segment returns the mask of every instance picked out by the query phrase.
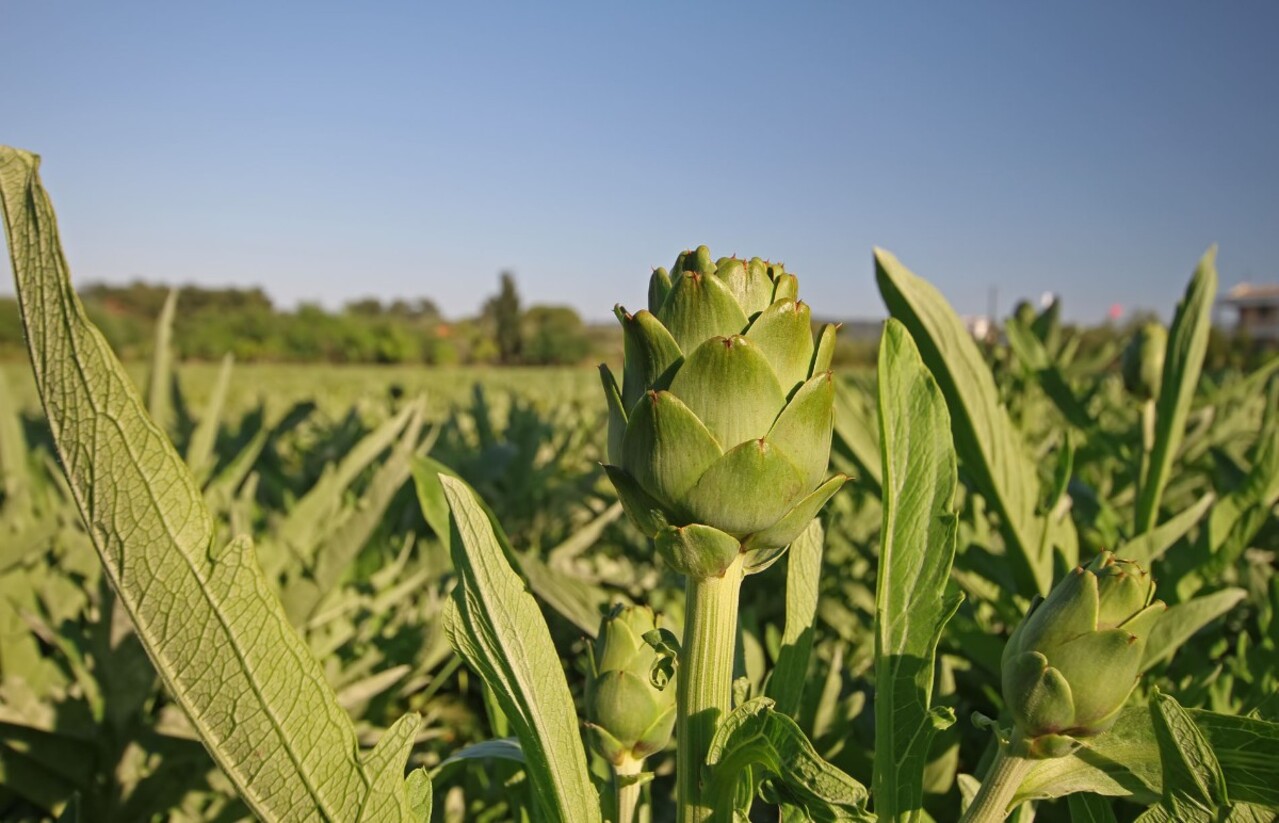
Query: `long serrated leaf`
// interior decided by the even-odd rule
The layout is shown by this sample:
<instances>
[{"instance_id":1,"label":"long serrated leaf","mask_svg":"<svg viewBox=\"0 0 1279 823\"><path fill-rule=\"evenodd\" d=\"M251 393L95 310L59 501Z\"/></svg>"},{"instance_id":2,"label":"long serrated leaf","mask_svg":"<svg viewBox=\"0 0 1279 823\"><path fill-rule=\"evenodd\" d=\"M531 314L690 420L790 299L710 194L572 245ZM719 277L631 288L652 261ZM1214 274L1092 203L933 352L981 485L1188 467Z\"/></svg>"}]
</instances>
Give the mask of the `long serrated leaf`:
<instances>
[{"instance_id":1,"label":"long serrated leaf","mask_svg":"<svg viewBox=\"0 0 1279 823\"><path fill-rule=\"evenodd\" d=\"M943 392L949 408L956 450L981 491L999 513L1006 541L1006 553L1019 584L1028 592L1047 596L1052 580L1052 557L1041 549L1045 522L1036 514L1040 485L1035 465L1001 401L994 379L973 338L942 295L933 286L909 271L890 253L877 248L875 257L879 290L892 315L906 325L922 357Z\"/></svg>"},{"instance_id":2,"label":"long serrated leaf","mask_svg":"<svg viewBox=\"0 0 1279 823\"><path fill-rule=\"evenodd\" d=\"M1251 803L1279 809L1279 723L1194 709L1187 712L1211 747L1218 761L1229 798L1235 803Z\"/></svg>"},{"instance_id":3,"label":"long serrated leaf","mask_svg":"<svg viewBox=\"0 0 1279 823\"><path fill-rule=\"evenodd\" d=\"M820 520L814 519L791 545L787 555L786 614L781 644L776 664L767 685L767 695L776 701L776 710L793 718L797 716L800 707L812 649L821 575L824 533Z\"/></svg>"},{"instance_id":4,"label":"long serrated leaf","mask_svg":"<svg viewBox=\"0 0 1279 823\"><path fill-rule=\"evenodd\" d=\"M1124 708L1112 730L1087 741L1069 756L1038 762L1020 786L1013 803L1031 799L1059 797L1076 792L1092 792L1108 796L1125 796L1142 803L1155 803L1162 798L1162 764L1150 710L1144 705ZM1200 710L1188 710L1188 714L1215 753L1231 801L1279 807L1279 723Z\"/></svg>"},{"instance_id":5,"label":"long serrated leaf","mask_svg":"<svg viewBox=\"0 0 1279 823\"><path fill-rule=\"evenodd\" d=\"M511 567L477 496L463 481L441 474L438 479L450 508L454 564L459 578L453 594L448 630L453 645L473 669L483 677L520 740L534 793L547 820L600 821L600 800L587 771L587 762L572 698L544 618L522 580Z\"/></svg>"},{"instance_id":6,"label":"long serrated leaf","mask_svg":"<svg viewBox=\"0 0 1279 823\"><path fill-rule=\"evenodd\" d=\"M38 158L28 153L0 147L0 197L20 304L38 387L71 490L109 578L167 688L188 715L212 755L256 814L264 820L355 820L369 799L398 811L378 819L407 819L401 778L390 806L370 796L370 776L360 762L354 729L325 682L322 669L287 620L257 566L251 544L241 539L224 548L212 543L213 525L194 479L160 428L146 415L142 399L72 291L50 203L37 177Z\"/></svg>"},{"instance_id":7,"label":"long serrated leaf","mask_svg":"<svg viewBox=\"0 0 1279 823\"><path fill-rule=\"evenodd\" d=\"M1201 259L1174 316L1167 341L1160 390L1156 405L1155 436L1146 469L1143 474L1136 510L1135 533L1140 534L1153 528L1157 520L1159 505L1172 470L1172 466L1185 434L1186 419L1198 384L1211 326L1211 315L1217 287L1214 245Z\"/></svg>"},{"instance_id":8,"label":"long serrated leaf","mask_svg":"<svg viewBox=\"0 0 1279 823\"><path fill-rule=\"evenodd\" d=\"M889 319L879 349L879 413L882 462L882 524L875 610L876 723L874 780L877 816L882 820L918 820L923 813L923 776L932 739L942 719L931 706L936 648L945 625L958 606L962 596L945 596L955 552L956 523L954 499L957 482L957 466L946 402L903 323Z\"/></svg>"},{"instance_id":9,"label":"long serrated leaf","mask_svg":"<svg viewBox=\"0 0 1279 823\"><path fill-rule=\"evenodd\" d=\"M1069 756L1039 761L1024 779L1010 806L1032 799L1060 797L1078 792L1091 792L1105 796L1126 796L1143 803L1154 803L1160 799L1161 775L1158 749L1154 739L1149 711L1145 706L1124 708L1113 727L1105 733L1087 741Z\"/></svg>"},{"instance_id":10,"label":"long serrated leaf","mask_svg":"<svg viewBox=\"0 0 1279 823\"><path fill-rule=\"evenodd\" d=\"M1221 768L1210 744L1184 708L1173 697L1156 691L1151 694L1150 704L1154 733L1161 757L1164 795L1163 803L1171 809L1187 806L1212 812L1229 802Z\"/></svg>"},{"instance_id":11,"label":"long serrated leaf","mask_svg":"<svg viewBox=\"0 0 1279 823\"><path fill-rule=\"evenodd\" d=\"M795 722L788 716L778 713L770 699L759 697L740 705L722 721L711 742L707 759L709 771L711 803L716 810L716 820L731 820L734 813L743 811L742 797L749 801L750 793L741 790L740 782L743 778L758 779L758 770L775 777L775 788L787 795L792 805L802 806L813 820L836 821L873 820L865 808L869 793L861 783L821 758Z\"/></svg>"},{"instance_id":12,"label":"long serrated leaf","mask_svg":"<svg viewBox=\"0 0 1279 823\"><path fill-rule=\"evenodd\" d=\"M1205 626L1238 604L1247 594L1246 590L1238 588L1228 588L1170 607L1160 618L1148 638L1143 656L1142 670L1145 671L1172 654L1193 635Z\"/></svg>"}]
</instances>

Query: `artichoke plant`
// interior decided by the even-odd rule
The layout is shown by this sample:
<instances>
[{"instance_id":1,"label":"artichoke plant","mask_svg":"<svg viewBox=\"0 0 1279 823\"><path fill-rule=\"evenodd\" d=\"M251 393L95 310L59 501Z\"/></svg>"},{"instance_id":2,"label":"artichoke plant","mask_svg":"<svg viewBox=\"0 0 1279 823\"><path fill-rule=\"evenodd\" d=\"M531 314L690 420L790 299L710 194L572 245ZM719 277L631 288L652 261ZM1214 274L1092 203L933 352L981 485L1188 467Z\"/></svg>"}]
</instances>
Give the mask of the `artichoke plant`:
<instances>
[{"instance_id":1,"label":"artichoke plant","mask_svg":"<svg viewBox=\"0 0 1279 823\"><path fill-rule=\"evenodd\" d=\"M625 606L618 604L602 620L596 644L589 655L586 706L589 719L586 725L591 746L610 763L613 773L616 808L614 819L621 823L632 823L639 798L639 789L644 781L643 763L646 757L662 749L669 743L676 724L677 690L674 681L674 661L647 641L646 635L666 633L652 610L645 606Z\"/></svg>"},{"instance_id":2,"label":"artichoke plant","mask_svg":"<svg viewBox=\"0 0 1279 823\"><path fill-rule=\"evenodd\" d=\"M587 704L590 738L595 749L615 767L630 761L640 761L669 744L675 725L676 691L673 681L659 664L659 654L643 637L657 628L657 618L649 607L618 605L603 620L590 664Z\"/></svg>"},{"instance_id":3,"label":"artichoke plant","mask_svg":"<svg viewBox=\"0 0 1279 823\"><path fill-rule=\"evenodd\" d=\"M619 306L615 309L624 331L624 368L621 388L607 367L600 367L609 406L609 474L628 514L674 568L692 578L716 577L743 552L747 573L766 567L799 534L847 478L826 475L833 424L834 389L830 369L837 327L827 324L814 339L809 307L797 299L798 280L781 266L758 259L712 258L706 246L680 254L670 273L660 267L651 275L647 309L632 314Z\"/></svg>"},{"instance_id":4,"label":"artichoke plant","mask_svg":"<svg viewBox=\"0 0 1279 823\"><path fill-rule=\"evenodd\" d=\"M1035 603L1009 640L1002 657L1002 685L1004 698L1013 716L1017 736L1027 744L1028 756L1038 758L1062 756L1073 749L1077 738L1093 736L1109 729L1135 686L1147 638L1166 607L1154 598L1154 580L1136 564L1103 551L1086 567L1077 567L1043 599Z\"/></svg>"}]
</instances>

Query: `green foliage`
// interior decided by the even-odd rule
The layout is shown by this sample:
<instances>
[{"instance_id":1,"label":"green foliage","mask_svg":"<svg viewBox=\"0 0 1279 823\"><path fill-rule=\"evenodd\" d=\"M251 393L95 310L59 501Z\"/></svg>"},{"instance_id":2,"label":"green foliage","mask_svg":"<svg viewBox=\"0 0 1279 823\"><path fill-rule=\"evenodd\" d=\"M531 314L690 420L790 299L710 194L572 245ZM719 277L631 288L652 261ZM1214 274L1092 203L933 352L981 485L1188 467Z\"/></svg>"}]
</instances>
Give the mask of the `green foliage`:
<instances>
[{"instance_id":1,"label":"green foliage","mask_svg":"<svg viewBox=\"0 0 1279 823\"><path fill-rule=\"evenodd\" d=\"M924 769L934 733L954 723L953 711L932 705L936 649L945 626L963 596L946 590L955 551L956 519L953 506L956 483L956 460L945 402L935 380L922 363L917 349L903 325L890 319L880 351L879 390L881 431L883 519L875 611L876 681L875 809L880 820L915 820L921 817Z\"/></svg>"},{"instance_id":2,"label":"green foliage","mask_svg":"<svg viewBox=\"0 0 1279 823\"><path fill-rule=\"evenodd\" d=\"M418 717L410 715L386 733L378 748L360 758L354 730L300 636L288 625L281 606L267 586L247 537L221 545L197 484L161 430L144 412L140 398L70 289L66 265L57 246L52 209L36 175L36 157L6 149L0 156L0 198L36 377L73 496L90 531L113 590L128 613L143 647L217 762L255 813L263 819L410 819L401 774ZM110 494L94 483L97 476L112 477ZM390 769L401 775L389 782Z\"/></svg>"},{"instance_id":3,"label":"green foliage","mask_svg":"<svg viewBox=\"0 0 1279 823\"><path fill-rule=\"evenodd\" d=\"M1170 475L1174 457L1183 439L1185 425L1205 355L1217 280L1214 248L1203 257L1187 289L1185 297L1178 305L1168 337L1155 414L1155 431L1142 479L1136 511L1136 533L1147 531L1155 526L1161 500Z\"/></svg>"},{"instance_id":4,"label":"green foliage","mask_svg":"<svg viewBox=\"0 0 1279 823\"><path fill-rule=\"evenodd\" d=\"M167 325L160 318L170 294L175 295L177 323L171 340L171 358L216 361L229 352L242 362L303 362L452 365L495 362L534 365L580 364L589 354L611 351L616 333L607 327L588 329L574 309L564 306L531 306L522 311L516 296L514 315L519 343L514 354L503 355L498 333L510 336L508 329L492 320L499 294L481 317L447 320L429 298L383 302L370 298L352 301L336 312L314 303L303 303L291 312L275 306L261 289L209 288L191 285L173 288L136 282L122 286L95 284L80 291L88 315L114 349L126 359L140 359L155 353L153 329ZM0 357L18 357L25 346L15 301L0 297Z\"/></svg>"},{"instance_id":5,"label":"green foliage","mask_svg":"<svg viewBox=\"0 0 1279 823\"><path fill-rule=\"evenodd\" d=\"M723 721L710 747L707 762L714 776L709 793L718 819L729 820L736 814L743 817L749 811L757 784L768 779L767 794L785 809L801 810L806 819L824 821L855 821L872 819L865 809L869 794L862 784L822 759L792 719L775 711L772 701L762 697L743 703Z\"/></svg>"},{"instance_id":6,"label":"green foliage","mask_svg":"<svg viewBox=\"0 0 1279 823\"><path fill-rule=\"evenodd\" d=\"M797 714L801 705L814 639L814 624L818 603L824 539L824 531L819 520L814 520L791 545L787 554L786 607L785 622L776 657L776 663L768 683L768 696L774 700L777 711L793 717Z\"/></svg>"},{"instance_id":7,"label":"green foliage","mask_svg":"<svg viewBox=\"0 0 1279 823\"><path fill-rule=\"evenodd\" d=\"M671 491L627 517L601 463L624 452L633 413L651 388L674 395L716 439L767 435L797 402L835 338L771 307L794 303L794 277L781 268L690 253L650 282L651 311L624 317L621 385L583 369L313 368L246 363L286 351L374 360L498 360L496 326L444 322L429 303L357 300L335 314L313 306L279 313L259 291L180 289L170 314L167 288L92 288L82 308L68 286L49 207L24 154L7 152L0 177L13 260L37 369L4 368L0 390L0 818L18 820L440 819L450 821L957 819L966 803L969 820L1270 820L1279 808L1279 520L1279 361L1245 373L1200 338L1212 279L1200 269L1169 335L1159 388L1123 378L1118 357L1141 325L1081 331L1060 323L1060 305L1018 311L1000 338L976 345L938 293L883 252L876 271L893 319L877 345L881 368L831 379L832 465L841 484L817 519L808 514L784 557L743 582L742 533L699 534L689 521L684 548L664 546L667 559L728 557L725 575L686 583L642 530L694 503ZM1003 680L1040 681L1000 659L1030 644L1070 685L1072 698L1100 694L1119 711L1087 726L1062 757L1028 761L1013 729L1056 705L1029 710ZM685 711L672 748L641 732L645 759L612 764L584 742L581 721L606 714L619 742L658 679L675 676ZM1104 652L1068 655L1053 631L1074 620L1091 636L1132 627L1150 592L1126 562L1149 568L1169 609L1114 673ZM518 314L525 363L567 350L577 333L608 347L566 310L533 307ZM695 369L700 337L742 335L767 364L743 367L750 402L726 404L719 360ZM626 634L621 655L601 618L620 604L627 614L665 613L672 630ZM1096 607L1049 608L1058 592L1095 577ZM745 483L716 503L749 510L756 491ZM126 374L93 326L137 360ZM679 808L680 778L697 780L703 797ZM646 690L591 688L594 671ZM596 658L584 639L604 635Z\"/></svg>"},{"instance_id":8,"label":"green foliage","mask_svg":"<svg viewBox=\"0 0 1279 823\"><path fill-rule=\"evenodd\" d=\"M552 819L590 821L599 819L599 799L586 771L583 744L577 730L576 712L550 636L533 598L524 591L522 581L512 569L485 512L468 486L453 477L436 475L450 509L453 557L459 577L447 616L449 634L455 648L494 688L494 696L520 740L539 813ZM434 494L421 488L431 479L418 475L419 494Z\"/></svg>"},{"instance_id":9,"label":"green foliage","mask_svg":"<svg viewBox=\"0 0 1279 823\"><path fill-rule=\"evenodd\" d=\"M976 344L957 317L934 287L908 271L894 256L881 250L876 253L877 278L882 295L892 315L906 326L947 400L956 448L983 495L999 513L1006 544L1006 558L1018 584L1025 592L1047 594L1052 577L1052 544L1044 542L1050 526L1037 508L1039 489L1034 463L1000 398L994 379Z\"/></svg>"},{"instance_id":10,"label":"green foliage","mask_svg":"<svg viewBox=\"0 0 1279 823\"><path fill-rule=\"evenodd\" d=\"M526 330L522 362L532 365L574 364L582 362L591 352L591 341L586 335L580 316L572 308L564 306L532 306L526 311L522 322Z\"/></svg>"}]
</instances>

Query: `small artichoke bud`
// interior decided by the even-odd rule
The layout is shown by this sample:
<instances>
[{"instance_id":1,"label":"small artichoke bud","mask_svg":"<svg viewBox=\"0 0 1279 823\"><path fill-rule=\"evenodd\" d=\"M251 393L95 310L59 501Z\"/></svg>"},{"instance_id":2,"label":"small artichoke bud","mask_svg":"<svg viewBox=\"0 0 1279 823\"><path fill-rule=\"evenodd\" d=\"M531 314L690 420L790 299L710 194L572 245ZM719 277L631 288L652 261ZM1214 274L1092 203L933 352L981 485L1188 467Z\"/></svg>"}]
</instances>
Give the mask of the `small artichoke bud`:
<instances>
[{"instance_id":1,"label":"small artichoke bud","mask_svg":"<svg viewBox=\"0 0 1279 823\"><path fill-rule=\"evenodd\" d=\"M1109 730L1135 685L1147 638L1165 609L1165 603L1153 599L1155 586L1149 575L1132 562L1118 559L1109 552L1103 552L1086 567L1078 567L1054 587L1046 599L1037 601L1009 639L1002 658L1002 690L1020 737L1028 743L1030 756L1041 758L1061 756L1072 751L1077 740Z\"/></svg>"},{"instance_id":2,"label":"small artichoke bud","mask_svg":"<svg viewBox=\"0 0 1279 823\"><path fill-rule=\"evenodd\" d=\"M1167 333L1162 325L1152 321L1140 327L1129 342L1123 353L1121 363L1122 373L1125 385L1129 392L1143 400L1147 400L1158 396L1161 384L1167 340Z\"/></svg>"},{"instance_id":3,"label":"small artichoke bud","mask_svg":"<svg viewBox=\"0 0 1279 823\"><path fill-rule=\"evenodd\" d=\"M847 478L827 475L833 424L834 385L830 370L836 327L827 324L815 338L809 307L797 299L798 280L781 266L758 259L714 258L704 246L680 254L671 270L657 269L650 278L648 308L632 314L619 306L615 311L624 331L624 368L620 387L606 366L601 371L610 411L608 473L629 516L677 571L700 579L720 575L743 552L748 572L765 568L802 531Z\"/></svg>"},{"instance_id":4,"label":"small artichoke bud","mask_svg":"<svg viewBox=\"0 0 1279 823\"><path fill-rule=\"evenodd\" d=\"M630 760L640 760L665 747L671 738L675 724L676 692L672 668L643 636L658 629L658 620L649 607L617 605L603 620L590 664L587 704L590 739L596 751L616 766Z\"/></svg>"}]
</instances>

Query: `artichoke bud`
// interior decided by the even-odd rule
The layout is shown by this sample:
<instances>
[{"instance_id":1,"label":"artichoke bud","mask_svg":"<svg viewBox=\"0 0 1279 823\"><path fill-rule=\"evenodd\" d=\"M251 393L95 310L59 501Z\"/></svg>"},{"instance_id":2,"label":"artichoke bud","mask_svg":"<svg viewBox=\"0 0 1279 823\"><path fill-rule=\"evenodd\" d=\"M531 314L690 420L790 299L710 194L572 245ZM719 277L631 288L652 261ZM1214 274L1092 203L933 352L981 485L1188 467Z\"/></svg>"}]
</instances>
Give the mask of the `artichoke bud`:
<instances>
[{"instance_id":1,"label":"artichoke bud","mask_svg":"<svg viewBox=\"0 0 1279 823\"><path fill-rule=\"evenodd\" d=\"M669 563L679 572L701 578L720 575L739 554L746 553L746 571L758 571L770 562L802 531L847 478L827 475L834 416L834 386L830 369L836 326L827 324L814 339L810 307L798 300L798 280L781 265L758 259L721 258L715 261L705 246L680 254L671 270L656 269L649 282L649 308L633 314L620 307L615 310L624 334L624 362L621 386L606 367L601 372L609 409L609 475L630 518L649 536Z\"/></svg>"},{"instance_id":2,"label":"artichoke bud","mask_svg":"<svg viewBox=\"0 0 1279 823\"><path fill-rule=\"evenodd\" d=\"M1151 399L1159 396L1167 342L1167 333L1163 326L1155 321L1140 327L1129 342L1122 355L1121 366L1124 383L1129 392L1143 400Z\"/></svg>"},{"instance_id":3,"label":"artichoke bud","mask_svg":"<svg viewBox=\"0 0 1279 823\"><path fill-rule=\"evenodd\" d=\"M1121 560L1104 551L1086 567L1077 567L1042 600L1037 600L1009 640L1002 657L1002 690L1020 737L1028 743L1031 756L1042 758L1062 756L1073 750L1078 738L1093 736L1110 729L1136 683L1147 638L1166 606L1154 598L1154 583L1149 574L1130 561Z\"/></svg>"},{"instance_id":4,"label":"artichoke bud","mask_svg":"<svg viewBox=\"0 0 1279 823\"><path fill-rule=\"evenodd\" d=\"M670 653L655 648L644 636L665 637L653 612L649 607L618 605L603 619L592 659L587 701L589 737L596 751L616 766L628 759L639 760L665 747L671 738L675 721L676 691Z\"/></svg>"}]
</instances>

